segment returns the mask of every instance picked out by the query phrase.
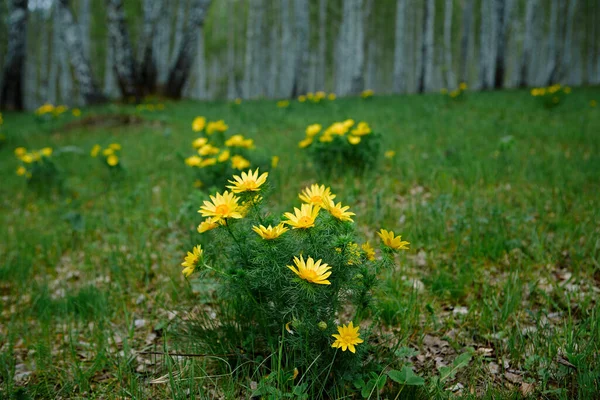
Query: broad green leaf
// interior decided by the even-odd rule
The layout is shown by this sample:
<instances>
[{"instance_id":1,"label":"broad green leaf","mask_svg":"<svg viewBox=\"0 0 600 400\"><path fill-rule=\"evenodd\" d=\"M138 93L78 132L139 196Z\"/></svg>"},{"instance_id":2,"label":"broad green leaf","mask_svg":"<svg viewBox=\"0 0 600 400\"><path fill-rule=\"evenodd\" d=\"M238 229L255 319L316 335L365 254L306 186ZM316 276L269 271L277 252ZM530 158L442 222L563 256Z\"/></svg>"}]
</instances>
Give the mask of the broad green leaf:
<instances>
[{"instance_id":1,"label":"broad green leaf","mask_svg":"<svg viewBox=\"0 0 600 400\"><path fill-rule=\"evenodd\" d=\"M415 374L413 370L408 366L404 366L401 371L395 370L391 370L387 373L390 378L391 379L396 382L404 385L417 386L423 386L425 382L423 378Z\"/></svg>"}]
</instances>

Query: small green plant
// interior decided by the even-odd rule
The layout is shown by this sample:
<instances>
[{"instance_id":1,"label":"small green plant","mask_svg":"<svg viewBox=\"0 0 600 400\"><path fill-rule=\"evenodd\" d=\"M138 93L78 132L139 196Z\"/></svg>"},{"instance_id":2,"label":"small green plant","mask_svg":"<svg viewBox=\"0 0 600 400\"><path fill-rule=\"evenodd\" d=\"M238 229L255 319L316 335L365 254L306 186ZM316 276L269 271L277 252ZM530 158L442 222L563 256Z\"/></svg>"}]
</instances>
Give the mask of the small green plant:
<instances>
[{"instance_id":1,"label":"small green plant","mask_svg":"<svg viewBox=\"0 0 600 400\"><path fill-rule=\"evenodd\" d=\"M122 166L120 153L123 147L118 143L110 143L106 148L102 148L99 144L94 145L90 153L91 157L101 159L102 164L106 166L112 174L119 173L123 172L123 166Z\"/></svg>"},{"instance_id":2,"label":"small green plant","mask_svg":"<svg viewBox=\"0 0 600 400\"><path fill-rule=\"evenodd\" d=\"M368 242L359 245L350 207L334 202L336 196L324 185L314 184L300 192L301 207L285 213L281 220L269 212L263 196L267 194L267 174L251 170L229 180L228 191L211 196L199 210L205 220L197 227L200 233L211 231L211 246L203 249L199 244L185 257L183 274L189 277L196 271L215 274L221 283L223 302L232 307L235 324L244 338L241 343L229 342L230 347L247 349L250 357L263 357L267 354L277 355L277 369L265 372L270 375L296 369L300 381L309 383L311 396L332 387L342 387L362 376L369 348L369 324L365 319L371 314L372 292L381 271L394 265L394 253L408 248L408 243L387 230L380 230L382 258L376 259L374 250ZM378 380L375 385L379 388L382 383Z\"/></svg>"},{"instance_id":3,"label":"small green plant","mask_svg":"<svg viewBox=\"0 0 600 400\"><path fill-rule=\"evenodd\" d=\"M530 92L531 96L538 98L540 102L545 108L550 109L554 108L558 106L563 103L567 95L571 93L571 88L567 86L561 86L561 84L556 84L546 87L542 87L532 88Z\"/></svg>"},{"instance_id":4,"label":"small green plant","mask_svg":"<svg viewBox=\"0 0 600 400\"><path fill-rule=\"evenodd\" d=\"M448 90L447 88L442 88L440 91L441 94L445 96L450 103L458 103L464 101L466 97L468 86L465 82L461 82L457 88L452 90Z\"/></svg>"},{"instance_id":5,"label":"small green plant","mask_svg":"<svg viewBox=\"0 0 600 400\"><path fill-rule=\"evenodd\" d=\"M306 137L298 144L300 148L306 149L318 171L326 176L335 175L341 175L350 170L356 173L362 173L375 166L381 157L380 150L381 136L373 132L368 123L364 122L355 123L351 118L344 121L335 122L323 131L321 124L312 124L305 129Z\"/></svg>"},{"instance_id":6,"label":"small green plant","mask_svg":"<svg viewBox=\"0 0 600 400\"><path fill-rule=\"evenodd\" d=\"M39 150L28 150L23 147L17 147L14 152L15 156L19 159L19 165L16 170L16 174L26 178L28 186L40 194L48 194L54 189L62 190L62 186L63 180L62 175L53 159L53 149L50 147L46 147Z\"/></svg>"}]
</instances>

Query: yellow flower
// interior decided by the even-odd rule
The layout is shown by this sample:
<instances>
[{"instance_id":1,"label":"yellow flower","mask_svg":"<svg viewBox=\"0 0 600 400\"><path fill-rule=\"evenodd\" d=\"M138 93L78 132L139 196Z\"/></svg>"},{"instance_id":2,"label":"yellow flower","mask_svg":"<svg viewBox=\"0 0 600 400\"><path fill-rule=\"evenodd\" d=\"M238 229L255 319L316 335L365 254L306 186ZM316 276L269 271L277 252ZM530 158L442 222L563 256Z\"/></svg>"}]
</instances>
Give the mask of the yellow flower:
<instances>
[{"instance_id":1,"label":"yellow flower","mask_svg":"<svg viewBox=\"0 0 600 400\"><path fill-rule=\"evenodd\" d=\"M274 227L270 226L266 227L262 225L257 226L253 226L253 231L260 235L263 239L268 240L276 239L284 233L289 230L283 223L281 223Z\"/></svg>"},{"instance_id":2,"label":"yellow flower","mask_svg":"<svg viewBox=\"0 0 600 400\"><path fill-rule=\"evenodd\" d=\"M306 97L305 95L302 95L298 96L298 101L303 103L304 102L306 101Z\"/></svg>"},{"instance_id":3,"label":"yellow flower","mask_svg":"<svg viewBox=\"0 0 600 400\"><path fill-rule=\"evenodd\" d=\"M546 89L544 88L539 88L538 90L538 94L542 96L544 96L546 93Z\"/></svg>"},{"instance_id":4,"label":"yellow flower","mask_svg":"<svg viewBox=\"0 0 600 400\"><path fill-rule=\"evenodd\" d=\"M209 166L215 165L217 163L217 159L213 157L211 158L207 158L201 161L200 166L202 168Z\"/></svg>"},{"instance_id":5,"label":"yellow flower","mask_svg":"<svg viewBox=\"0 0 600 400\"><path fill-rule=\"evenodd\" d=\"M202 256L203 251L200 245L194 247L192 252L187 252L187 256L186 256L184 261L181 265L185 267L182 272L188 278L194 271L198 263Z\"/></svg>"},{"instance_id":6,"label":"yellow flower","mask_svg":"<svg viewBox=\"0 0 600 400\"><path fill-rule=\"evenodd\" d=\"M97 156L101 149L102 149L100 145L96 144L95 144L92 149L90 153L91 157L97 157Z\"/></svg>"},{"instance_id":7,"label":"yellow flower","mask_svg":"<svg viewBox=\"0 0 600 400\"><path fill-rule=\"evenodd\" d=\"M245 140L244 136L240 134L237 134L230 137L230 138L225 141L225 146L230 147L245 147L246 140Z\"/></svg>"},{"instance_id":8,"label":"yellow flower","mask_svg":"<svg viewBox=\"0 0 600 400\"><path fill-rule=\"evenodd\" d=\"M363 342L359 335L359 327L354 327L352 321L347 325L337 326L338 334L331 335L337 340L331 346L335 348L340 348L344 351L349 350L354 354L356 350L354 346Z\"/></svg>"},{"instance_id":9,"label":"yellow flower","mask_svg":"<svg viewBox=\"0 0 600 400\"><path fill-rule=\"evenodd\" d=\"M16 174L20 176L22 176L26 175L27 171L25 167L21 166L19 166L16 171Z\"/></svg>"},{"instance_id":10,"label":"yellow flower","mask_svg":"<svg viewBox=\"0 0 600 400\"><path fill-rule=\"evenodd\" d=\"M35 159L33 154L31 153L26 153L21 157L21 161L22 161L28 164L33 162Z\"/></svg>"},{"instance_id":11,"label":"yellow flower","mask_svg":"<svg viewBox=\"0 0 600 400\"><path fill-rule=\"evenodd\" d=\"M249 161L243 157L239 155L234 155L236 156L231 157L232 167L236 169L241 170L248 168L251 165Z\"/></svg>"},{"instance_id":12,"label":"yellow flower","mask_svg":"<svg viewBox=\"0 0 600 400\"><path fill-rule=\"evenodd\" d=\"M289 105L289 101L287 100L281 100L276 103L276 104L278 108L287 108Z\"/></svg>"},{"instance_id":13,"label":"yellow flower","mask_svg":"<svg viewBox=\"0 0 600 400\"><path fill-rule=\"evenodd\" d=\"M211 155L219 153L220 149L210 144L206 144L199 149L198 152L199 155L204 156Z\"/></svg>"},{"instance_id":14,"label":"yellow flower","mask_svg":"<svg viewBox=\"0 0 600 400\"><path fill-rule=\"evenodd\" d=\"M361 136L370 134L372 131L368 123L364 122L359 122L356 128L351 131L351 134L357 136Z\"/></svg>"},{"instance_id":15,"label":"yellow flower","mask_svg":"<svg viewBox=\"0 0 600 400\"><path fill-rule=\"evenodd\" d=\"M243 141L242 142L240 147L243 147L249 149L253 148L254 144L254 140L252 139L246 139Z\"/></svg>"},{"instance_id":16,"label":"yellow flower","mask_svg":"<svg viewBox=\"0 0 600 400\"><path fill-rule=\"evenodd\" d=\"M108 156L114 154L114 149L110 148L106 148L108 149L104 149L102 153L104 156Z\"/></svg>"},{"instance_id":17,"label":"yellow flower","mask_svg":"<svg viewBox=\"0 0 600 400\"><path fill-rule=\"evenodd\" d=\"M278 166L279 160L279 156L272 156L271 161L271 166L272 168L276 168Z\"/></svg>"},{"instance_id":18,"label":"yellow flower","mask_svg":"<svg viewBox=\"0 0 600 400\"><path fill-rule=\"evenodd\" d=\"M218 162L224 162L228 160L230 156L230 152L229 150L225 150L217 157Z\"/></svg>"},{"instance_id":19,"label":"yellow flower","mask_svg":"<svg viewBox=\"0 0 600 400\"><path fill-rule=\"evenodd\" d=\"M113 150L117 151L122 149L121 145L117 143L111 143L109 146L109 148L113 149Z\"/></svg>"},{"instance_id":20,"label":"yellow flower","mask_svg":"<svg viewBox=\"0 0 600 400\"><path fill-rule=\"evenodd\" d=\"M369 90L365 90L361 93L361 97L366 99L372 97L374 95L374 91L371 89L367 89Z\"/></svg>"},{"instance_id":21,"label":"yellow flower","mask_svg":"<svg viewBox=\"0 0 600 400\"><path fill-rule=\"evenodd\" d=\"M327 129L324 133L324 135L330 135L335 134L340 136L345 134L348 130L351 127L350 122L346 123L347 122L337 122L328 127ZM352 125L353 124L353 120L348 120L348 121L352 121Z\"/></svg>"},{"instance_id":22,"label":"yellow flower","mask_svg":"<svg viewBox=\"0 0 600 400\"><path fill-rule=\"evenodd\" d=\"M46 157L50 157L51 156L53 152L52 148L48 147L44 147L46 148L42 148L40 151L41 154Z\"/></svg>"},{"instance_id":23,"label":"yellow flower","mask_svg":"<svg viewBox=\"0 0 600 400\"><path fill-rule=\"evenodd\" d=\"M310 137L306 137L306 138L299 142L298 144L299 148L305 148L311 145L313 141L314 140Z\"/></svg>"},{"instance_id":24,"label":"yellow flower","mask_svg":"<svg viewBox=\"0 0 600 400\"><path fill-rule=\"evenodd\" d=\"M202 160L203 159L198 156L194 155L185 159L186 166L187 165L191 167L200 167Z\"/></svg>"},{"instance_id":25,"label":"yellow flower","mask_svg":"<svg viewBox=\"0 0 600 400\"><path fill-rule=\"evenodd\" d=\"M199 188L201 188L203 186L203 182L201 180L197 179L194 182L194 187Z\"/></svg>"},{"instance_id":26,"label":"yellow flower","mask_svg":"<svg viewBox=\"0 0 600 400\"><path fill-rule=\"evenodd\" d=\"M378 234L385 245L395 250L407 250L410 243L406 241L402 241L400 235L394 236L394 231L388 231L382 228Z\"/></svg>"},{"instance_id":27,"label":"yellow flower","mask_svg":"<svg viewBox=\"0 0 600 400\"><path fill-rule=\"evenodd\" d=\"M19 147L14 150L14 152L15 156L20 157L21 157L27 153L26 148L22 147Z\"/></svg>"},{"instance_id":28,"label":"yellow flower","mask_svg":"<svg viewBox=\"0 0 600 400\"><path fill-rule=\"evenodd\" d=\"M530 92L531 96L537 97L536 96L538 95L538 89L536 88L532 88Z\"/></svg>"},{"instance_id":29,"label":"yellow flower","mask_svg":"<svg viewBox=\"0 0 600 400\"><path fill-rule=\"evenodd\" d=\"M203 137L201 137L196 139L192 142L192 146L197 149L198 149L204 146L208 143L208 139Z\"/></svg>"},{"instance_id":30,"label":"yellow flower","mask_svg":"<svg viewBox=\"0 0 600 400\"><path fill-rule=\"evenodd\" d=\"M223 119L215 122L209 122L207 126L206 127L206 133L210 135L214 133L215 132L224 132L228 129L228 125L225 124Z\"/></svg>"},{"instance_id":31,"label":"yellow flower","mask_svg":"<svg viewBox=\"0 0 600 400\"><path fill-rule=\"evenodd\" d=\"M199 233L203 233L210 230L217 228L219 226L218 223L214 222L210 222L212 221L209 219L207 219L201 223L198 227L197 230Z\"/></svg>"},{"instance_id":32,"label":"yellow flower","mask_svg":"<svg viewBox=\"0 0 600 400\"><path fill-rule=\"evenodd\" d=\"M597 101L595 100L591 100L589 104L590 104L590 107L595 108L597 105Z\"/></svg>"},{"instance_id":33,"label":"yellow flower","mask_svg":"<svg viewBox=\"0 0 600 400\"><path fill-rule=\"evenodd\" d=\"M315 262L311 256L307 258L306 263L301 254L300 258L294 256L294 262L297 268L290 265L286 266L302 279L312 283L329 285L332 283L327 279L331 274L330 270L332 268L329 266L320 259Z\"/></svg>"},{"instance_id":34,"label":"yellow flower","mask_svg":"<svg viewBox=\"0 0 600 400\"><path fill-rule=\"evenodd\" d=\"M335 93L331 93L327 96L330 101L332 101L336 99L336 95Z\"/></svg>"},{"instance_id":35,"label":"yellow flower","mask_svg":"<svg viewBox=\"0 0 600 400\"><path fill-rule=\"evenodd\" d=\"M365 253L367 259L371 261L375 259L375 251L373 247L368 243L370 242L365 242L361 247L362 249Z\"/></svg>"},{"instance_id":36,"label":"yellow flower","mask_svg":"<svg viewBox=\"0 0 600 400\"><path fill-rule=\"evenodd\" d=\"M116 155L112 154L108 156L106 160L108 165L112 167L112 166L116 166L119 162L119 158Z\"/></svg>"},{"instance_id":37,"label":"yellow flower","mask_svg":"<svg viewBox=\"0 0 600 400\"><path fill-rule=\"evenodd\" d=\"M337 195L332 194L330 188L323 185L319 186L318 184L313 184L309 187L304 188L301 194L299 194L299 197L302 202L315 205L322 207L327 207Z\"/></svg>"},{"instance_id":38,"label":"yellow flower","mask_svg":"<svg viewBox=\"0 0 600 400\"><path fill-rule=\"evenodd\" d=\"M566 86L565 88L564 86L563 92L566 94L570 94L572 90L570 87Z\"/></svg>"},{"instance_id":39,"label":"yellow flower","mask_svg":"<svg viewBox=\"0 0 600 400\"><path fill-rule=\"evenodd\" d=\"M341 221L346 221L353 222L351 217L356 214L352 212L348 212L349 206L342 207L342 203L340 201L337 205L332 199L327 209L333 217Z\"/></svg>"},{"instance_id":40,"label":"yellow flower","mask_svg":"<svg viewBox=\"0 0 600 400\"><path fill-rule=\"evenodd\" d=\"M41 115L52 112L54 110L54 106L52 104L46 103L38 108L35 112L36 113L34 114Z\"/></svg>"},{"instance_id":41,"label":"yellow flower","mask_svg":"<svg viewBox=\"0 0 600 400\"><path fill-rule=\"evenodd\" d=\"M395 156L396 152L392 150L389 150L384 153L385 158L391 159L392 158Z\"/></svg>"},{"instance_id":42,"label":"yellow flower","mask_svg":"<svg viewBox=\"0 0 600 400\"><path fill-rule=\"evenodd\" d=\"M289 212L284 213L285 217L289 220L284 222L294 228L292 229L305 228L309 228L314 226L316 217L317 217L320 209L320 207L312 204L302 204L300 209L294 207L294 212L293 214Z\"/></svg>"},{"instance_id":43,"label":"yellow flower","mask_svg":"<svg viewBox=\"0 0 600 400\"><path fill-rule=\"evenodd\" d=\"M242 99L240 98L236 98L234 101L234 102L236 105L240 105L242 103Z\"/></svg>"},{"instance_id":44,"label":"yellow flower","mask_svg":"<svg viewBox=\"0 0 600 400\"><path fill-rule=\"evenodd\" d=\"M59 115L63 113L67 110L68 110L68 107L64 105L60 105L55 108L54 109L54 113L55 115Z\"/></svg>"},{"instance_id":45,"label":"yellow flower","mask_svg":"<svg viewBox=\"0 0 600 400\"><path fill-rule=\"evenodd\" d=\"M202 116L199 116L195 118L192 123L192 128L194 132L199 132L203 130L206 125L206 118Z\"/></svg>"},{"instance_id":46,"label":"yellow flower","mask_svg":"<svg viewBox=\"0 0 600 400\"><path fill-rule=\"evenodd\" d=\"M236 175L232 176L234 180L227 181L233 185L226 186L234 193L240 193L250 191L259 191L261 185L265 183L268 176L268 172L262 173L259 178L259 169L257 168L253 173L251 169L247 172L241 172L241 177Z\"/></svg>"},{"instance_id":47,"label":"yellow flower","mask_svg":"<svg viewBox=\"0 0 600 400\"><path fill-rule=\"evenodd\" d=\"M462 91L466 90L468 87L466 83L465 82L461 82L459 85L459 89Z\"/></svg>"},{"instance_id":48,"label":"yellow flower","mask_svg":"<svg viewBox=\"0 0 600 400\"><path fill-rule=\"evenodd\" d=\"M237 219L242 218L241 209L240 205L238 204L239 198L232 193L225 191L222 195L217 192L216 197L211 195L210 198L212 202L204 201L204 204L198 212L202 214L203 217L211 217L210 222L216 222L226 218L233 218Z\"/></svg>"},{"instance_id":49,"label":"yellow flower","mask_svg":"<svg viewBox=\"0 0 600 400\"><path fill-rule=\"evenodd\" d=\"M355 136L349 135L348 138L348 142L353 145L360 143L361 139L359 136Z\"/></svg>"},{"instance_id":50,"label":"yellow flower","mask_svg":"<svg viewBox=\"0 0 600 400\"><path fill-rule=\"evenodd\" d=\"M306 95L306 98L310 100L312 100L314 98L314 94L312 92L308 92Z\"/></svg>"},{"instance_id":51,"label":"yellow flower","mask_svg":"<svg viewBox=\"0 0 600 400\"><path fill-rule=\"evenodd\" d=\"M310 124L306 129L306 136L309 137L313 137L319 133L322 129L322 125L320 124Z\"/></svg>"},{"instance_id":52,"label":"yellow flower","mask_svg":"<svg viewBox=\"0 0 600 400\"><path fill-rule=\"evenodd\" d=\"M327 142L332 142L333 140L333 136L330 134L324 133L319 139L319 141L324 143Z\"/></svg>"},{"instance_id":53,"label":"yellow flower","mask_svg":"<svg viewBox=\"0 0 600 400\"><path fill-rule=\"evenodd\" d=\"M450 92L450 96L453 98L456 98L459 94L460 96L460 91L458 90L454 90Z\"/></svg>"}]
</instances>

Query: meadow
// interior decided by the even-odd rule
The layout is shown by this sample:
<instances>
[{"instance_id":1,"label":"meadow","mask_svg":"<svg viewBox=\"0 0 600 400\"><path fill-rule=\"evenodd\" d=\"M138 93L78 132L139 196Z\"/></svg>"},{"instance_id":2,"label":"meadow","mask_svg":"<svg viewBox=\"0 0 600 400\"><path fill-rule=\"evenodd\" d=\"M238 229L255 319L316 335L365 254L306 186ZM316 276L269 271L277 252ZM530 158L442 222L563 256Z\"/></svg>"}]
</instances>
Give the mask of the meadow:
<instances>
[{"instance_id":1,"label":"meadow","mask_svg":"<svg viewBox=\"0 0 600 400\"><path fill-rule=\"evenodd\" d=\"M162 103L165 109L141 109L133 105L112 105L80 110L82 114L41 121L32 114L4 114L0 155L1 197L0 266L0 398L250 398L254 393L263 398L543 398L550 399L597 398L600 388L600 108L590 102L600 99L599 88L575 88L557 107L547 108L527 91L468 93L456 102L440 94L337 99L319 104L292 102L284 108L271 101ZM355 214L356 229L375 245L379 228L394 229L411 247L396 258L396 267L379 274L374 317L379 321L369 340L396 350L358 383L329 391L319 386L302 393L293 391L294 383L266 380L278 367L271 355L256 360L242 347L234 357L201 348L194 326L218 323L224 304L214 275L183 277L180 265L187 251L198 242L206 248L214 245L195 230L203 218L196 212L212 188L196 188L194 173L183 160L191 154L192 120L197 116L226 121L229 134L242 133L280 161L270 172L274 215L293 209L303 188L315 182L329 186ZM383 137L382 154L378 167L358 176L347 174L328 179L318 172L298 145L308 124L328 124L348 118L367 122ZM49 147L65 181L63 193L42 194L28 188L25 177L14 174L19 162L12 152L21 145L27 149ZM95 144L120 143L123 173L116 177L89 152ZM417 376L403 386L387 375L388 370L409 365ZM236 333L224 338L235 348Z\"/></svg>"}]
</instances>

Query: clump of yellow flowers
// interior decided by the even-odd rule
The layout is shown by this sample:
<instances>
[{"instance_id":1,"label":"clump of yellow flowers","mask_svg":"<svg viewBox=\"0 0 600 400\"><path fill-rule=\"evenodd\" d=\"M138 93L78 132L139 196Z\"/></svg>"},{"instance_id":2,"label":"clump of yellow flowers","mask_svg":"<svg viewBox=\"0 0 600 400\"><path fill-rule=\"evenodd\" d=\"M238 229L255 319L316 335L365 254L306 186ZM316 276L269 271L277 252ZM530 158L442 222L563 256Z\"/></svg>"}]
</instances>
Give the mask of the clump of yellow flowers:
<instances>
[{"instance_id":1,"label":"clump of yellow flowers","mask_svg":"<svg viewBox=\"0 0 600 400\"><path fill-rule=\"evenodd\" d=\"M324 130L322 125L317 123L307 126L305 130L305 137L297 144L301 148L307 150L320 171L328 175L332 173L342 173L349 170L356 172L362 172L374 166L381 159L380 148L380 136L374 132L369 124L364 121L356 122L352 119L348 119L335 122Z\"/></svg>"},{"instance_id":2,"label":"clump of yellow flowers","mask_svg":"<svg viewBox=\"0 0 600 400\"><path fill-rule=\"evenodd\" d=\"M266 200L271 189L268 173L256 168L237 173L227 180L227 190L213 194L199 206L198 212L204 219L197 228L202 246L196 246L184 257L182 274L192 279L195 273L213 275L220 283L223 302L230 313L217 317L223 322L229 317L247 340L226 342L232 352L243 347L250 358L277 353L286 359L278 362L293 365L297 372L316 375L327 366L338 377L345 372L360 370L373 343L369 343L369 333L378 319L372 311L372 294L380 272L394 265L394 254L409 249L409 243L391 231L381 229L378 233L381 239L379 256L370 242L359 239L355 225L356 214L326 185L315 183L303 188L298 195L299 205L289 212L275 213Z\"/></svg>"},{"instance_id":3,"label":"clump of yellow flowers","mask_svg":"<svg viewBox=\"0 0 600 400\"><path fill-rule=\"evenodd\" d=\"M309 92L303 95L298 96L298 101L302 103L320 104L327 100L332 101L336 99L336 94L332 93L327 94L326 92L322 91L317 91L315 92Z\"/></svg>"},{"instance_id":4,"label":"clump of yellow flowers","mask_svg":"<svg viewBox=\"0 0 600 400\"><path fill-rule=\"evenodd\" d=\"M546 87L540 87L532 88L530 92L532 97L536 97L540 99L544 107L549 108L553 108L557 106L562 103L565 96L571 93L572 89L568 86L563 86L559 83Z\"/></svg>"},{"instance_id":5,"label":"clump of yellow flowers","mask_svg":"<svg viewBox=\"0 0 600 400\"><path fill-rule=\"evenodd\" d=\"M120 151L122 150L122 146L118 143L110 143L106 148L102 148L99 144L95 144L92 148L90 152L91 157L95 158L99 157L103 164L104 164L112 170L118 170L122 169L122 166L120 156Z\"/></svg>"},{"instance_id":6,"label":"clump of yellow flowers","mask_svg":"<svg viewBox=\"0 0 600 400\"><path fill-rule=\"evenodd\" d=\"M244 170L252 166L266 168L272 163L268 157L259 150L257 150L253 139L248 138L241 134L235 134L226 138L225 133L230 127L223 120L209 121L203 116L198 116L192 122L192 130L199 135L191 144L196 153L184 159L185 164L194 170L196 177L197 187L203 187L220 186L224 179L236 171Z\"/></svg>"},{"instance_id":7,"label":"clump of yellow flowers","mask_svg":"<svg viewBox=\"0 0 600 400\"><path fill-rule=\"evenodd\" d=\"M451 101L456 101L463 100L465 99L468 86L465 82L460 82L457 88L450 90L449 89L445 88L440 89L440 93L445 96Z\"/></svg>"},{"instance_id":8,"label":"clump of yellow flowers","mask_svg":"<svg viewBox=\"0 0 600 400\"><path fill-rule=\"evenodd\" d=\"M61 174L53 159L54 150L50 147L46 147L36 150L23 147L18 147L14 150L14 154L19 161L19 165L16 169L16 174L25 178L30 186L39 192L47 192L54 187L61 189L62 181Z\"/></svg>"}]
</instances>

